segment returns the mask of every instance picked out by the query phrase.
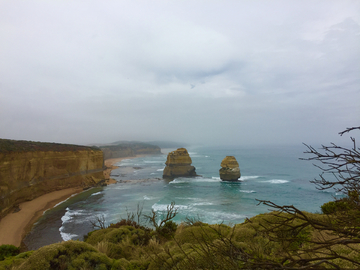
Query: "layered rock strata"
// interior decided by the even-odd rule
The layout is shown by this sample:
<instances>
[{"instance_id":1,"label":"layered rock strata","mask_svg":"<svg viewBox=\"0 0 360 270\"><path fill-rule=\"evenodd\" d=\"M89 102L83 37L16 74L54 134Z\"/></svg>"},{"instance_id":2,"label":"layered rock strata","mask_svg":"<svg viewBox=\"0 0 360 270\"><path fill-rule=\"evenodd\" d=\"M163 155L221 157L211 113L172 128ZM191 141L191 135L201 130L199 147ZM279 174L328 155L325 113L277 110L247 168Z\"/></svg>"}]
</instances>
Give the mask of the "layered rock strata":
<instances>
[{"instance_id":1,"label":"layered rock strata","mask_svg":"<svg viewBox=\"0 0 360 270\"><path fill-rule=\"evenodd\" d=\"M233 156L228 156L224 158L221 163L221 168L219 171L220 176L221 180L226 181L236 181L241 177L239 165L235 157Z\"/></svg>"},{"instance_id":2,"label":"layered rock strata","mask_svg":"<svg viewBox=\"0 0 360 270\"><path fill-rule=\"evenodd\" d=\"M197 175L195 171L195 167L191 165L192 161L189 155L187 150L184 148L180 148L176 150L169 153L167 157L166 166L163 172L163 178L168 178L172 179L178 177L192 177Z\"/></svg>"},{"instance_id":3,"label":"layered rock strata","mask_svg":"<svg viewBox=\"0 0 360 270\"><path fill-rule=\"evenodd\" d=\"M0 218L9 212L13 207L22 202L31 200L42 195L54 191L74 187L81 187L85 188L99 184L104 180L103 171L103 152L99 149L80 146L30 142L7 140L0 139Z\"/></svg>"}]
</instances>

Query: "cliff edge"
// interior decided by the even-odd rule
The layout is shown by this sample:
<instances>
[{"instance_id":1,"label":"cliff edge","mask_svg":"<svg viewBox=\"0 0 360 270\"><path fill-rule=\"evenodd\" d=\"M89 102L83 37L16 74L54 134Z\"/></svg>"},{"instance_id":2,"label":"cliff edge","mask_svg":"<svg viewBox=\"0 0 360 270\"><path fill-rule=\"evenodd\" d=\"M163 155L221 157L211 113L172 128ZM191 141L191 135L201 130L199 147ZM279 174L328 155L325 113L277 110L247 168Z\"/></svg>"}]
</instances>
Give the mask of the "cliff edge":
<instances>
[{"instance_id":1,"label":"cliff edge","mask_svg":"<svg viewBox=\"0 0 360 270\"><path fill-rule=\"evenodd\" d=\"M103 174L103 154L100 149L89 147L63 144L8 140L0 139L0 218L12 210L14 206L25 201L31 200L44 194L54 191L72 187L82 187L84 188L96 185L104 179Z\"/></svg>"}]
</instances>

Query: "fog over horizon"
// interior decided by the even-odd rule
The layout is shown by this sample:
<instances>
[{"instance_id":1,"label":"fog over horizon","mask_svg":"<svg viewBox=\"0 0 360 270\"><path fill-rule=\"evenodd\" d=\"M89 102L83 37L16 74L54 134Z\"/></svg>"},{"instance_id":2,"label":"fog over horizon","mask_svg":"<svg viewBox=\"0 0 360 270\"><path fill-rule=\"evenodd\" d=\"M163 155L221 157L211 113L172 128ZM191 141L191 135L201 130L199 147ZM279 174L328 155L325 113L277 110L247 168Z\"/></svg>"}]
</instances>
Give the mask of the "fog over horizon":
<instances>
[{"instance_id":1,"label":"fog over horizon","mask_svg":"<svg viewBox=\"0 0 360 270\"><path fill-rule=\"evenodd\" d=\"M318 144L348 140L348 135L341 138L338 133L349 127L360 126L360 1L310 0L301 1L273 0L248 1L244 0L210 1L201 0L191 1L78 1L16 1L0 0L0 138L90 145L124 140L133 141L174 141L192 145L213 145Z\"/></svg>"}]
</instances>

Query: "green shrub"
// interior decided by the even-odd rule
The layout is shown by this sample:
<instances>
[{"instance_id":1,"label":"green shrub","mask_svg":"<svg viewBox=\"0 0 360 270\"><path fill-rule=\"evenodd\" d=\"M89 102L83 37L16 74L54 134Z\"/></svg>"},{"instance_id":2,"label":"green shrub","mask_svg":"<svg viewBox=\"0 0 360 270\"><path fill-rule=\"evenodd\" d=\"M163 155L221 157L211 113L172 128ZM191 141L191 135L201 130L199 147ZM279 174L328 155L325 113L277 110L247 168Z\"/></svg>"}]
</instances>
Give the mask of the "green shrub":
<instances>
[{"instance_id":1,"label":"green shrub","mask_svg":"<svg viewBox=\"0 0 360 270\"><path fill-rule=\"evenodd\" d=\"M144 262L137 260L131 260L128 265L126 269L127 270L144 270L148 269L149 264L148 262Z\"/></svg>"},{"instance_id":2,"label":"green shrub","mask_svg":"<svg viewBox=\"0 0 360 270\"><path fill-rule=\"evenodd\" d=\"M114 261L114 262L112 266L111 270L126 270L129 264L129 261L125 260L127 259L122 258L121 259Z\"/></svg>"},{"instance_id":3,"label":"green shrub","mask_svg":"<svg viewBox=\"0 0 360 270\"><path fill-rule=\"evenodd\" d=\"M86 242L92 245L94 245L102 241L107 241L111 243L120 243L126 239L130 239L132 244L137 245L146 245L151 238L150 231L137 228L130 226L122 226L118 228L110 228L98 230L94 231L87 237Z\"/></svg>"},{"instance_id":4,"label":"green shrub","mask_svg":"<svg viewBox=\"0 0 360 270\"><path fill-rule=\"evenodd\" d=\"M230 232L230 227L222 224L223 225L209 225L205 223L201 224L203 225L197 226L188 226L186 227L180 232L175 235L175 240L179 243L181 244L186 243L191 243L196 244L200 241L212 241L216 239L218 239L226 235Z\"/></svg>"},{"instance_id":5,"label":"green shrub","mask_svg":"<svg viewBox=\"0 0 360 270\"><path fill-rule=\"evenodd\" d=\"M5 259L7 257L18 255L20 253L20 249L18 247L11 245L1 245L0 248L0 261Z\"/></svg>"},{"instance_id":6,"label":"green shrub","mask_svg":"<svg viewBox=\"0 0 360 270\"><path fill-rule=\"evenodd\" d=\"M162 237L167 238L165 239L170 239L175 233L177 229L177 224L174 222L170 220L170 221L165 222L165 224L157 229L156 232Z\"/></svg>"},{"instance_id":7,"label":"green shrub","mask_svg":"<svg viewBox=\"0 0 360 270\"><path fill-rule=\"evenodd\" d=\"M1 261L0 262L0 270L7 270L12 268L16 269L16 267L23 263L34 251L27 251L29 252L24 252L19 254L19 255L8 257Z\"/></svg>"},{"instance_id":8,"label":"green shrub","mask_svg":"<svg viewBox=\"0 0 360 270\"><path fill-rule=\"evenodd\" d=\"M334 214L340 211L345 211L350 210L350 206L349 205L346 201L340 200L336 201L332 201L325 203L321 206L322 213L327 214Z\"/></svg>"},{"instance_id":9,"label":"green shrub","mask_svg":"<svg viewBox=\"0 0 360 270\"><path fill-rule=\"evenodd\" d=\"M86 243L78 241L69 241L45 246L33 252L27 260L22 264L20 269L28 270L43 269L41 270L52 269L67 269L71 270L80 269L111 269L112 261L105 255L99 252L93 247Z\"/></svg>"},{"instance_id":10,"label":"green shrub","mask_svg":"<svg viewBox=\"0 0 360 270\"><path fill-rule=\"evenodd\" d=\"M112 223L107 227L110 228L119 228L123 226L131 226L135 228L139 228L143 230L151 230L139 224L135 221L131 219L123 219L116 223Z\"/></svg>"}]
</instances>

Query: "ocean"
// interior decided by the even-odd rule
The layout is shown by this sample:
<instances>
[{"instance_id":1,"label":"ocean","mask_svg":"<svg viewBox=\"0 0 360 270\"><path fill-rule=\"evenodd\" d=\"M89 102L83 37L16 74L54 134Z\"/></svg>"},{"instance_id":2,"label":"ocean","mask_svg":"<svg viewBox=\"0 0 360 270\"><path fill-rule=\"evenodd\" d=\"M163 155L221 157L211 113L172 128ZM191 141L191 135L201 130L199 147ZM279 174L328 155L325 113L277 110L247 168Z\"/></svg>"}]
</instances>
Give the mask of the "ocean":
<instances>
[{"instance_id":1,"label":"ocean","mask_svg":"<svg viewBox=\"0 0 360 270\"><path fill-rule=\"evenodd\" d=\"M259 204L257 200L268 200L280 205L293 205L302 210L310 212L320 212L320 206L324 203L334 199L337 194L333 191L320 191L309 181L317 178L321 171L310 162L298 159L312 157L303 153L307 148L302 145L296 146L246 147L186 147L199 176L194 178L177 178L173 180L165 180L161 178L168 152L176 149L164 149L162 155L147 156L124 160L115 165L120 167L112 171L111 176L119 182L106 187L90 189L72 197L52 209L45 212L24 240L25 245L30 249L36 249L45 245L71 239L83 240L84 235L93 230L91 223L97 217L104 217L106 224L115 223L137 209L138 205L143 206L143 214L150 214L152 209L161 217L166 211L168 205L174 202L178 212L173 221L179 223L189 218L212 224L219 223L232 224L241 223L247 218L270 211L269 207ZM220 162L227 156L235 156L239 164L241 173L240 182L227 182L221 181L219 176Z\"/></svg>"}]
</instances>

